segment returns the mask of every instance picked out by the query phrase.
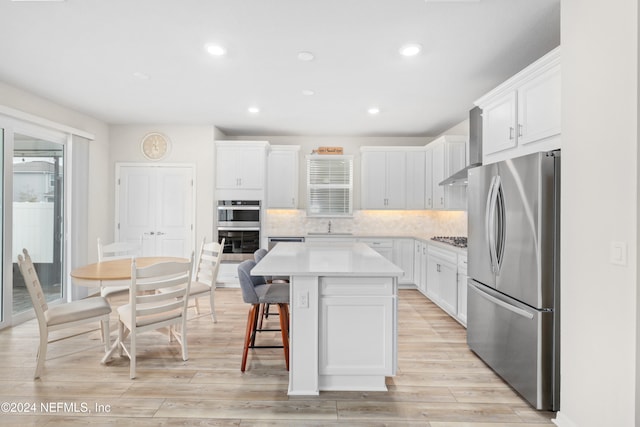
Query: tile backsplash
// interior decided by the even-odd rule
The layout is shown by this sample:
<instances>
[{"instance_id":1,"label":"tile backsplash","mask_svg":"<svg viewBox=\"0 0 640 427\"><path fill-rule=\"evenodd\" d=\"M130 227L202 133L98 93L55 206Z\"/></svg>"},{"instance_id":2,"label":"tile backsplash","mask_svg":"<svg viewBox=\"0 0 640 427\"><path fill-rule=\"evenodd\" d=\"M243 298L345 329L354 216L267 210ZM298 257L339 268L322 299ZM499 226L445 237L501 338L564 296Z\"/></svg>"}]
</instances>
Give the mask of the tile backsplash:
<instances>
[{"instance_id":1,"label":"tile backsplash","mask_svg":"<svg viewBox=\"0 0 640 427\"><path fill-rule=\"evenodd\" d=\"M328 228L328 223L331 219L331 231L335 233L349 233L362 236L407 236L418 237L427 239L435 235L452 236L467 236L467 213L463 211L434 211L430 210L410 211L382 211L368 210L354 211L353 217L347 218L307 218L305 210L267 210L263 228L266 236L303 236L311 232L326 232Z\"/></svg>"}]
</instances>

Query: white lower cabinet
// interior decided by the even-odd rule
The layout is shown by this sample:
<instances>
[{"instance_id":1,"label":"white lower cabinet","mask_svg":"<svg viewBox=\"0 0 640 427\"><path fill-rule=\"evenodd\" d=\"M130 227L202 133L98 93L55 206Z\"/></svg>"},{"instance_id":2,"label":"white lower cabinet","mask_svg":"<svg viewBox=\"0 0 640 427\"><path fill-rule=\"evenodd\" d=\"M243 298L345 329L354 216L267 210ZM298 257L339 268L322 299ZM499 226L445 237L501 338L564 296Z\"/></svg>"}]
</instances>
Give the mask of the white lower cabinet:
<instances>
[{"instance_id":1,"label":"white lower cabinet","mask_svg":"<svg viewBox=\"0 0 640 427\"><path fill-rule=\"evenodd\" d=\"M319 375L394 375L396 362L397 345L395 341L396 320L396 308L395 287L391 278L322 278L320 286L319 341Z\"/></svg>"},{"instance_id":2,"label":"white lower cabinet","mask_svg":"<svg viewBox=\"0 0 640 427\"><path fill-rule=\"evenodd\" d=\"M427 282L426 291L427 297L437 304L444 310L452 316L456 318L458 306L457 258L457 253L453 251L449 251L429 245L427 252Z\"/></svg>"},{"instance_id":3,"label":"white lower cabinet","mask_svg":"<svg viewBox=\"0 0 640 427\"><path fill-rule=\"evenodd\" d=\"M217 280L217 287L239 287L238 266L240 262L221 262L220 265Z\"/></svg>"},{"instance_id":4,"label":"white lower cabinet","mask_svg":"<svg viewBox=\"0 0 640 427\"><path fill-rule=\"evenodd\" d=\"M412 285L414 281L413 248L414 239L407 238L405 239L400 238L396 239L390 238L359 238L358 241L366 244L387 259L402 269L404 273L398 280L398 285Z\"/></svg>"},{"instance_id":5,"label":"white lower cabinet","mask_svg":"<svg viewBox=\"0 0 640 427\"><path fill-rule=\"evenodd\" d=\"M361 238L356 241L358 241L366 244L388 260L394 263L393 250L393 239L387 238Z\"/></svg>"},{"instance_id":6,"label":"white lower cabinet","mask_svg":"<svg viewBox=\"0 0 640 427\"><path fill-rule=\"evenodd\" d=\"M414 282L414 257L413 253L414 247L414 239L405 238L407 239L394 239L393 244L393 263L402 269L404 273L398 280L399 285L412 285Z\"/></svg>"},{"instance_id":7,"label":"white lower cabinet","mask_svg":"<svg viewBox=\"0 0 640 427\"><path fill-rule=\"evenodd\" d=\"M457 285L458 289L457 318L459 322L466 326L467 322L467 283L468 279L467 272L467 255L458 255L458 262Z\"/></svg>"},{"instance_id":8,"label":"white lower cabinet","mask_svg":"<svg viewBox=\"0 0 640 427\"><path fill-rule=\"evenodd\" d=\"M419 240L414 240L414 282L418 290L426 296L427 268L427 243Z\"/></svg>"}]
</instances>

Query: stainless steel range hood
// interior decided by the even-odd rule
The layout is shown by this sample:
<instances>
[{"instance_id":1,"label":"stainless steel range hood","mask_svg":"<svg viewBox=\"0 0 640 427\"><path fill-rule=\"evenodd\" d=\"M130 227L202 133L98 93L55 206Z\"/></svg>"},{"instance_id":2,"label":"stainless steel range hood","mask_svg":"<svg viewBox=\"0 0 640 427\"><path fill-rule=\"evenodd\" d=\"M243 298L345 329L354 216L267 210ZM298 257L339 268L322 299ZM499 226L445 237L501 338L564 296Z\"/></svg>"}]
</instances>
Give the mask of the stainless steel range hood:
<instances>
[{"instance_id":1,"label":"stainless steel range hood","mask_svg":"<svg viewBox=\"0 0 640 427\"><path fill-rule=\"evenodd\" d=\"M439 183L439 185L466 185L467 183L468 170L475 167L482 165L482 111L479 107L475 107L469 112L469 165Z\"/></svg>"}]
</instances>

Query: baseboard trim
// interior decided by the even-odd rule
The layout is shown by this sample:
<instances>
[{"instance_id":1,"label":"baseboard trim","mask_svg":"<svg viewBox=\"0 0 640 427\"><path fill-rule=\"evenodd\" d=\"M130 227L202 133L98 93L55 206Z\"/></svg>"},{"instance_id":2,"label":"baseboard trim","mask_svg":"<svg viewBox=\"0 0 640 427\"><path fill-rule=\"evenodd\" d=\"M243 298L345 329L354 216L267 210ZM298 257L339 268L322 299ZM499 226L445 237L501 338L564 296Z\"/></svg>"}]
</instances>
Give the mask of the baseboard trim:
<instances>
[{"instance_id":1,"label":"baseboard trim","mask_svg":"<svg viewBox=\"0 0 640 427\"><path fill-rule=\"evenodd\" d=\"M557 412L556 418L551 421L559 427L578 427L578 425L561 412Z\"/></svg>"}]
</instances>

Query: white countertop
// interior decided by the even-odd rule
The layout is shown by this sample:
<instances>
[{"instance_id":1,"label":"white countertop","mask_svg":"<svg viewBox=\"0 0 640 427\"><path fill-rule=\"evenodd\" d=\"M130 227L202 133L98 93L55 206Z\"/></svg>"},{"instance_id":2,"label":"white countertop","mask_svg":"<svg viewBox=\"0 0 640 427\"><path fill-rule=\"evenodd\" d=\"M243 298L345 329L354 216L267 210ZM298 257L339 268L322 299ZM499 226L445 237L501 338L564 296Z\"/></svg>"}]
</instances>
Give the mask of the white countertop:
<instances>
[{"instance_id":1,"label":"white countertop","mask_svg":"<svg viewBox=\"0 0 640 427\"><path fill-rule=\"evenodd\" d=\"M399 276L403 274L402 270L364 243L340 242L280 242L254 267L251 273L255 275L271 276L275 275L298 276L317 276L388 277Z\"/></svg>"}]
</instances>

